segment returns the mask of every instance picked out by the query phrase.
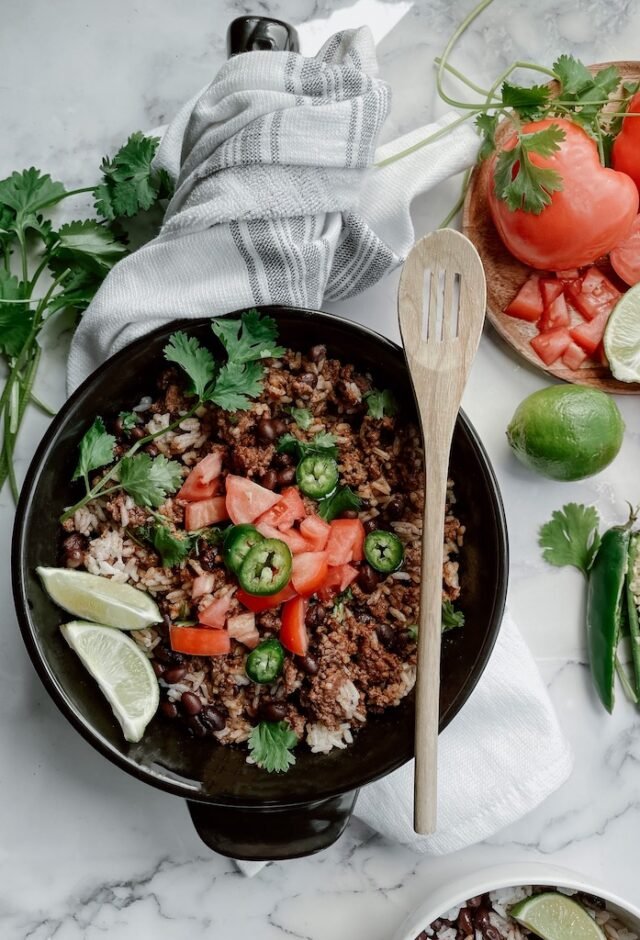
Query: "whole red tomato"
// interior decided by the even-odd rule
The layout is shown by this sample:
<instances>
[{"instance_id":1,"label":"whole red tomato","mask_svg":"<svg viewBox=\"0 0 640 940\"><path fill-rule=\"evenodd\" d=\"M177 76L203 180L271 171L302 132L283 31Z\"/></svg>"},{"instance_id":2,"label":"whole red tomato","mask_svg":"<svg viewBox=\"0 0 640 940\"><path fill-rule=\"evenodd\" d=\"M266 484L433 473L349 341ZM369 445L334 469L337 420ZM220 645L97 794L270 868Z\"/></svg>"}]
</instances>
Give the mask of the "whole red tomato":
<instances>
[{"instance_id":1,"label":"whole red tomato","mask_svg":"<svg viewBox=\"0 0 640 940\"><path fill-rule=\"evenodd\" d=\"M581 267L592 263L626 238L638 211L639 195L636 187L627 175L601 166L596 143L577 125L567 120L554 118L528 124L523 127L523 133L534 133L555 124L564 131L565 137L556 153L548 157L531 154L531 162L537 166L555 169L563 179L563 189L552 194L551 203L537 215L519 209L512 211L495 193L494 173L497 154L492 157L488 198L493 220L506 246L515 257L534 268L546 270L562 270ZM512 149L518 140L515 135L506 142L504 149Z\"/></svg>"},{"instance_id":2,"label":"whole red tomato","mask_svg":"<svg viewBox=\"0 0 640 940\"><path fill-rule=\"evenodd\" d=\"M615 170L628 174L634 181L640 191L640 117L631 116L624 119L622 128L615 141L612 152L612 164ZM630 100L628 112L640 112L640 92Z\"/></svg>"}]
</instances>

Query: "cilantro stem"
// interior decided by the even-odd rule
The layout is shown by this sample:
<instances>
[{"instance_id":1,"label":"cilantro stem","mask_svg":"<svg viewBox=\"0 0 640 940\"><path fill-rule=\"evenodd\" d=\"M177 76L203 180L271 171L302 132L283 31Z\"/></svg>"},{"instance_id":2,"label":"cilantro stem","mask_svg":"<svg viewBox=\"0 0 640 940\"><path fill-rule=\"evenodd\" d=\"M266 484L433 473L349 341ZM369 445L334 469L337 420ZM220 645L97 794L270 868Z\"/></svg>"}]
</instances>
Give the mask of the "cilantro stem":
<instances>
[{"instance_id":1,"label":"cilantro stem","mask_svg":"<svg viewBox=\"0 0 640 940\"><path fill-rule=\"evenodd\" d=\"M8 242L5 242L3 251L3 255L4 267L8 274L10 272L10 264L11 252L10 247Z\"/></svg>"},{"instance_id":2,"label":"cilantro stem","mask_svg":"<svg viewBox=\"0 0 640 940\"><path fill-rule=\"evenodd\" d=\"M484 11L494 0L482 0L464 19L459 25L447 42L439 63L436 78L436 86L439 95L448 103L456 106L456 100L449 98L444 91L442 81L444 71L452 51L457 42L470 26Z\"/></svg>"},{"instance_id":3,"label":"cilantro stem","mask_svg":"<svg viewBox=\"0 0 640 940\"><path fill-rule=\"evenodd\" d=\"M463 207L469 185L471 173L471 169L469 169L464 173L460 194L455 204L445 218L438 227L439 229L448 227L458 213Z\"/></svg>"},{"instance_id":4,"label":"cilantro stem","mask_svg":"<svg viewBox=\"0 0 640 940\"><path fill-rule=\"evenodd\" d=\"M31 391L30 396L30 401L47 416L54 417L57 413L55 409L48 405L44 402Z\"/></svg>"},{"instance_id":5,"label":"cilantro stem","mask_svg":"<svg viewBox=\"0 0 640 940\"><path fill-rule=\"evenodd\" d=\"M20 496L13 464L13 447L16 435L11 433L9 415L5 414L4 419L4 433L3 454L4 466L0 472L4 477L8 476L11 493L16 504ZM6 467L6 473L4 472Z\"/></svg>"},{"instance_id":6,"label":"cilantro stem","mask_svg":"<svg viewBox=\"0 0 640 940\"><path fill-rule=\"evenodd\" d=\"M468 87L485 97L489 94L487 89L482 88L449 63L445 62L443 66L444 69L458 79ZM433 63L439 66L442 61L442 57L436 57ZM496 96L495 97L497 101L501 101L500 97Z\"/></svg>"},{"instance_id":7,"label":"cilantro stem","mask_svg":"<svg viewBox=\"0 0 640 940\"><path fill-rule=\"evenodd\" d=\"M428 144L448 135L451 131L473 117L475 112L470 112L443 127L438 131L404 150L390 156L375 164L376 168L380 169L397 161L415 152Z\"/></svg>"},{"instance_id":8,"label":"cilantro stem","mask_svg":"<svg viewBox=\"0 0 640 940\"><path fill-rule=\"evenodd\" d=\"M29 283L29 288L31 294L40 276L46 267L49 259L46 255L36 269Z\"/></svg>"},{"instance_id":9,"label":"cilantro stem","mask_svg":"<svg viewBox=\"0 0 640 940\"><path fill-rule=\"evenodd\" d=\"M25 234L24 229L20 228L17 231L17 237L19 242L20 248L22 272L22 280L26 286L29 281L28 264L28 259L27 255Z\"/></svg>"}]
</instances>

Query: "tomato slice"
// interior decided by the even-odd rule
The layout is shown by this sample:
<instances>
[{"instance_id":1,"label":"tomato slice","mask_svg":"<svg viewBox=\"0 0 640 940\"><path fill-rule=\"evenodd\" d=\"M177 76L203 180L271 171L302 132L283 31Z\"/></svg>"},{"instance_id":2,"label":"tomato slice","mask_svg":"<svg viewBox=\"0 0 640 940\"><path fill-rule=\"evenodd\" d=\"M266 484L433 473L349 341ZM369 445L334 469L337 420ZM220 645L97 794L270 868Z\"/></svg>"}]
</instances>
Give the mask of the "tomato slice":
<instances>
[{"instance_id":1,"label":"tomato slice","mask_svg":"<svg viewBox=\"0 0 640 940\"><path fill-rule=\"evenodd\" d=\"M234 524L251 523L277 503L280 499L280 495L273 492L246 478L230 474L226 479L226 503L228 514Z\"/></svg>"},{"instance_id":2,"label":"tomato slice","mask_svg":"<svg viewBox=\"0 0 640 940\"><path fill-rule=\"evenodd\" d=\"M282 624L279 635L280 641L284 647L295 655L305 656L308 650L309 640L305 620L307 601L301 597L295 597L285 603L282 612Z\"/></svg>"},{"instance_id":3,"label":"tomato slice","mask_svg":"<svg viewBox=\"0 0 640 940\"><path fill-rule=\"evenodd\" d=\"M251 649L258 645L260 638L259 632L256 627L254 612L244 612L228 618L226 628L229 636Z\"/></svg>"},{"instance_id":4,"label":"tomato slice","mask_svg":"<svg viewBox=\"0 0 640 940\"><path fill-rule=\"evenodd\" d=\"M225 655L230 652L230 636L226 631L217 629L209 629L202 627L185 627L172 625L170 629L170 641L172 650L188 655L211 656Z\"/></svg>"},{"instance_id":5,"label":"tomato slice","mask_svg":"<svg viewBox=\"0 0 640 940\"><path fill-rule=\"evenodd\" d=\"M237 591L235 596L240 603L250 611L258 613L275 608L297 595L290 582L284 589L276 594L267 596L252 595L241 589Z\"/></svg>"},{"instance_id":6,"label":"tomato slice","mask_svg":"<svg viewBox=\"0 0 640 940\"><path fill-rule=\"evenodd\" d=\"M222 469L222 455L216 451L205 456L191 471L187 477L177 495L178 497L187 501L195 501L209 498L220 492L221 486L220 474Z\"/></svg>"},{"instance_id":7,"label":"tomato slice","mask_svg":"<svg viewBox=\"0 0 640 940\"><path fill-rule=\"evenodd\" d=\"M540 278L540 290L545 310L549 307L558 296L562 294L564 288L562 282L555 278Z\"/></svg>"},{"instance_id":8,"label":"tomato slice","mask_svg":"<svg viewBox=\"0 0 640 940\"><path fill-rule=\"evenodd\" d=\"M363 546L365 535L364 527L360 519L336 519L330 523L331 529L327 543L328 561L330 566L344 565L351 561L361 561L363 557Z\"/></svg>"},{"instance_id":9,"label":"tomato slice","mask_svg":"<svg viewBox=\"0 0 640 940\"><path fill-rule=\"evenodd\" d=\"M215 599L203 610L199 612L198 616L199 622L213 628L220 629L224 627L227 613L232 603L232 595L227 594Z\"/></svg>"},{"instance_id":10,"label":"tomato slice","mask_svg":"<svg viewBox=\"0 0 640 940\"><path fill-rule=\"evenodd\" d=\"M318 591L318 595L323 602L329 602L335 594L340 593L346 589L358 576L358 570L349 564L345 564L337 567L330 567L326 578Z\"/></svg>"},{"instance_id":11,"label":"tomato slice","mask_svg":"<svg viewBox=\"0 0 640 940\"><path fill-rule=\"evenodd\" d=\"M630 286L640 283L640 214L635 220L628 238L610 252L610 261L615 271L622 280Z\"/></svg>"},{"instance_id":12,"label":"tomato slice","mask_svg":"<svg viewBox=\"0 0 640 940\"><path fill-rule=\"evenodd\" d=\"M300 525L300 531L308 545L309 551L321 551L325 549L330 532L330 524L317 515L313 514L304 519Z\"/></svg>"},{"instance_id":13,"label":"tomato slice","mask_svg":"<svg viewBox=\"0 0 640 940\"><path fill-rule=\"evenodd\" d=\"M566 291L572 303L585 319L592 320L600 314L605 312L609 314L619 299L621 294L603 273L597 267L591 267L580 283L576 282L567 283Z\"/></svg>"},{"instance_id":14,"label":"tomato slice","mask_svg":"<svg viewBox=\"0 0 640 940\"><path fill-rule=\"evenodd\" d=\"M305 552L294 556L291 582L296 592L301 596L308 597L314 593L324 582L328 573L328 551L320 552Z\"/></svg>"},{"instance_id":15,"label":"tomato slice","mask_svg":"<svg viewBox=\"0 0 640 940\"><path fill-rule=\"evenodd\" d=\"M185 527L187 531L193 531L204 527L210 525L225 521L229 518L226 506L225 496L218 496L187 504L185 511Z\"/></svg>"},{"instance_id":16,"label":"tomato slice","mask_svg":"<svg viewBox=\"0 0 640 940\"><path fill-rule=\"evenodd\" d=\"M531 346L546 365L551 365L565 352L571 341L571 337L566 327L557 327L540 334L530 340Z\"/></svg>"},{"instance_id":17,"label":"tomato slice","mask_svg":"<svg viewBox=\"0 0 640 940\"><path fill-rule=\"evenodd\" d=\"M563 355L563 362L569 369L577 370L587 358L587 352L574 342L572 341Z\"/></svg>"},{"instance_id":18,"label":"tomato slice","mask_svg":"<svg viewBox=\"0 0 640 940\"><path fill-rule=\"evenodd\" d=\"M270 525L257 521L256 526L257 530L266 538L279 539L287 544L293 555L309 551L309 545L301 534L293 528L282 531Z\"/></svg>"},{"instance_id":19,"label":"tomato slice","mask_svg":"<svg viewBox=\"0 0 640 940\"><path fill-rule=\"evenodd\" d=\"M582 324L570 330L571 339L589 355L591 356L595 353L603 338L610 311L604 311L594 319L587 323Z\"/></svg>"},{"instance_id":20,"label":"tomato slice","mask_svg":"<svg viewBox=\"0 0 640 940\"><path fill-rule=\"evenodd\" d=\"M297 487L289 487L283 490L278 501L268 510L258 518L257 523L264 523L282 530L290 529L297 520L304 519L306 514L305 507Z\"/></svg>"},{"instance_id":21,"label":"tomato slice","mask_svg":"<svg viewBox=\"0 0 640 940\"><path fill-rule=\"evenodd\" d=\"M564 295L561 287L561 292L557 295L546 308L539 323L539 329L541 333L557 327L567 327L570 323L570 315Z\"/></svg>"},{"instance_id":22,"label":"tomato slice","mask_svg":"<svg viewBox=\"0 0 640 940\"><path fill-rule=\"evenodd\" d=\"M540 276L537 274L532 274L520 289L518 293L505 310L506 315L532 322L536 322L543 313L543 301L540 286Z\"/></svg>"}]
</instances>

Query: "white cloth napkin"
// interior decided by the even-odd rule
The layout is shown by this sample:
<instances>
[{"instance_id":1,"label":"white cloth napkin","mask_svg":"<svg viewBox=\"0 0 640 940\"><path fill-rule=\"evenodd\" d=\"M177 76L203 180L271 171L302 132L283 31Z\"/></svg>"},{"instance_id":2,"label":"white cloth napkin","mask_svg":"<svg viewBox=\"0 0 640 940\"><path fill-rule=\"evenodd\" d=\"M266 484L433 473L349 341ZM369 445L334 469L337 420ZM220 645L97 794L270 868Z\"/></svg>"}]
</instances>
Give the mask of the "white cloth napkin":
<instances>
[{"instance_id":1,"label":"white cloth napkin","mask_svg":"<svg viewBox=\"0 0 640 940\"><path fill-rule=\"evenodd\" d=\"M355 815L386 838L405 844L416 852L437 855L450 853L487 838L531 811L567 779L572 769L572 753L559 725L546 689L527 645L507 612L491 658L476 688L460 713L442 733L439 740L438 791L438 828L434 835L427 837L417 836L413 830L413 762L408 763L392 774L362 789L355 807ZM237 861L238 869L250 876L261 870L265 863Z\"/></svg>"},{"instance_id":2,"label":"white cloth napkin","mask_svg":"<svg viewBox=\"0 0 640 940\"><path fill-rule=\"evenodd\" d=\"M479 137L465 125L388 167L372 168L372 163L430 136L454 118L450 115L376 150L378 136L389 111L390 88L378 78L372 35L367 27L334 35L313 59L296 53L254 52L234 57L225 64L211 84L187 102L167 128L155 164L167 170L177 184L159 236L114 267L84 315L74 338L67 368L70 392L109 356L152 329L177 318L212 316L256 305L286 304L318 309L325 300L347 298L370 287L404 259L415 239L409 209L413 197L474 163Z\"/></svg>"}]
</instances>

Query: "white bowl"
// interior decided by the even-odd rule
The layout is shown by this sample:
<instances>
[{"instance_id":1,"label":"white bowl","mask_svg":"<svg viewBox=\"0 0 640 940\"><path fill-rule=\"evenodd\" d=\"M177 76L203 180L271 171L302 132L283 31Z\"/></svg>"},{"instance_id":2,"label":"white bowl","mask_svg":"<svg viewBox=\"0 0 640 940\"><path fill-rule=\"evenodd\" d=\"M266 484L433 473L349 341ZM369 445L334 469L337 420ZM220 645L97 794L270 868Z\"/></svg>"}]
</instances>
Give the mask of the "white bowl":
<instances>
[{"instance_id":1,"label":"white bowl","mask_svg":"<svg viewBox=\"0 0 640 940\"><path fill-rule=\"evenodd\" d=\"M607 908L621 919L626 926L640 935L640 909L577 873L555 866L532 862L519 865L504 865L466 876L431 893L427 901L407 917L392 940L413 940L437 918L445 915L448 911L473 897L495 890L513 887L546 885L582 891L596 896L607 902Z\"/></svg>"}]
</instances>

